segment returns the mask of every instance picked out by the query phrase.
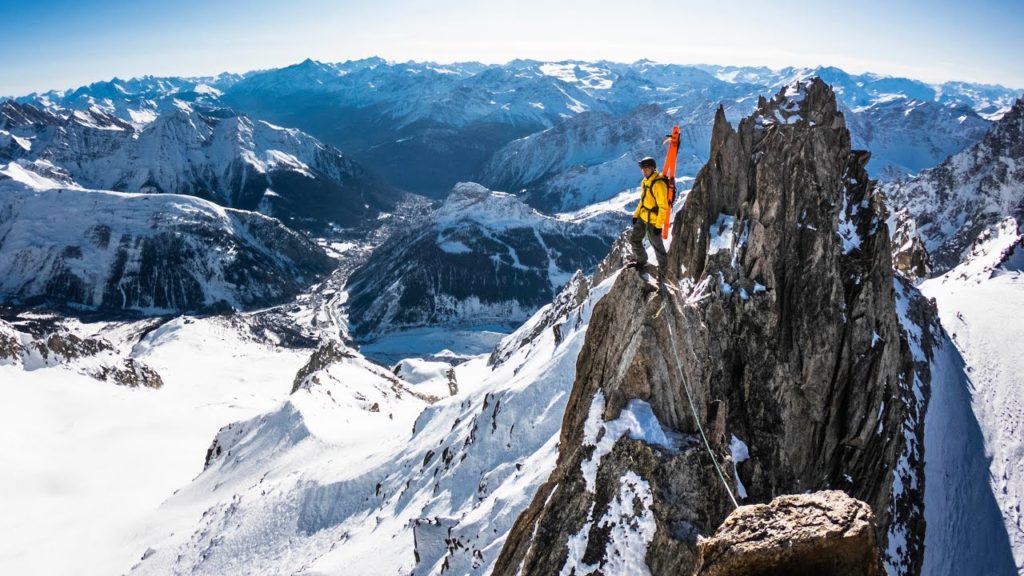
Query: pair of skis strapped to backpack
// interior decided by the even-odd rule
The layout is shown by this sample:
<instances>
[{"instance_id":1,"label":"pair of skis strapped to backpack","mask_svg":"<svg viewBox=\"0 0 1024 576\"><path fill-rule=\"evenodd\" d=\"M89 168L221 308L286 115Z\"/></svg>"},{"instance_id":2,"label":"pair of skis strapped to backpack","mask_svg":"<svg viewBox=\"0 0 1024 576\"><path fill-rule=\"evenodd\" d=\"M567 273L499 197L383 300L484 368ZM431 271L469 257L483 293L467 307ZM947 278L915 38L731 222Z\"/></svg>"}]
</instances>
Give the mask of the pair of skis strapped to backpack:
<instances>
[{"instance_id":1,"label":"pair of skis strapped to backpack","mask_svg":"<svg viewBox=\"0 0 1024 576\"><path fill-rule=\"evenodd\" d=\"M673 126L672 133L666 137L669 146L663 168L662 175L665 177L667 186L667 200L670 212L666 217L662 229L662 239L668 239L668 230L671 219L671 208L674 202L675 190L675 177L676 163L679 147L680 130L678 125Z\"/></svg>"}]
</instances>

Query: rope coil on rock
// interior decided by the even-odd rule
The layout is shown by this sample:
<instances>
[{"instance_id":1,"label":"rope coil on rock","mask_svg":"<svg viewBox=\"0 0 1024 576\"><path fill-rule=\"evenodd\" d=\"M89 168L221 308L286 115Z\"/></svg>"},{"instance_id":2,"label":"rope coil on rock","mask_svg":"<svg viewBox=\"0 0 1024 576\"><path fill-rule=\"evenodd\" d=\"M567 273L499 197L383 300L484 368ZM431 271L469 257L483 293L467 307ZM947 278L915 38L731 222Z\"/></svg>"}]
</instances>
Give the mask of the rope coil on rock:
<instances>
[{"instance_id":1,"label":"rope coil on rock","mask_svg":"<svg viewBox=\"0 0 1024 576\"><path fill-rule=\"evenodd\" d=\"M672 351L672 355L675 361L675 367L679 378L681 382L692 414L706 449L723 484L735 508L739 508L739 505L728 482L719 465L704 431L698 414L692 399L686 380L683 375L681 368L681 364L678 353L677 343L672 326L672 322L666 317L666 325L668 328L671 341ZM667 299L664 293L662 295L663 301ZM674 301L671 307L675 308ZM674 311L678 314L678 309Z\"/></svg>"}]
</instances>

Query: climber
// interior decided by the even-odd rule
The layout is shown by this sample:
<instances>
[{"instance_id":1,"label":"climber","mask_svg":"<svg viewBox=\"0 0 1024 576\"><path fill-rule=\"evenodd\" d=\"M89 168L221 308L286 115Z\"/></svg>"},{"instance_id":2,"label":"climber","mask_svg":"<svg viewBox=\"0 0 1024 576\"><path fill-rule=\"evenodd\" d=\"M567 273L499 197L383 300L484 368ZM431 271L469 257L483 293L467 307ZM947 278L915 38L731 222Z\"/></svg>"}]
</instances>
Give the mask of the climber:
<instances>
[{"instance_id":1,"label":"climber","mask_svg":"<svg viewBox=\"0 0 1024 576\"><path fill-rule=\"evenodd\" d=\"M662 239L662 227L666 225L671 211L668 201L668 180L657 171L656 161L650 157L646 157L638 162L644 177L641 183L641 197L633 215L633 227L629 239L635 260L629 263L627 267L635 267L642 274L647 261L647 255L643 242L645 235L655 251L658 263L658 281L663 283L667 266L667 252Z\"/></svg>"}]
</instances>

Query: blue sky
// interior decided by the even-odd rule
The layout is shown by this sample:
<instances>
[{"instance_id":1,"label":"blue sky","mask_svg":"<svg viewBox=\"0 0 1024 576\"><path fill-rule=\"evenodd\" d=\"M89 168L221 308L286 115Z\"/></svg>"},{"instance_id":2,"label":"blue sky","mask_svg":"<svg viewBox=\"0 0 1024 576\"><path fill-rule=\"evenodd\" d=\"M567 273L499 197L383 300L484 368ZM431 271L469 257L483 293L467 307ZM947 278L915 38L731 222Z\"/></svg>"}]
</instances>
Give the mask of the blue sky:
<instances>
[{"instance_id":1,"label":"blue sky","mask_svg":"<svg viewBox=\"0 0 1024 576\"><path fill-rule=\"evenodd\" d=\"M69 88L116 76L163 75L210 75L225 71L237 72L288 65L309 57L324 61L340 61L376 55L392 60L477 61L500 64L514 58L634 61L645 57L659 62L783 66L835 65L855 73L870 71L936 82L953 79L1024 87L1024 0L932 0L835 2L757 1L662 1L452 0L414 1L384 0L196 1L0 0L0 19L4 24L0 44L0 94L19 95L34 91Z\"/></svg>"}]
</instances>

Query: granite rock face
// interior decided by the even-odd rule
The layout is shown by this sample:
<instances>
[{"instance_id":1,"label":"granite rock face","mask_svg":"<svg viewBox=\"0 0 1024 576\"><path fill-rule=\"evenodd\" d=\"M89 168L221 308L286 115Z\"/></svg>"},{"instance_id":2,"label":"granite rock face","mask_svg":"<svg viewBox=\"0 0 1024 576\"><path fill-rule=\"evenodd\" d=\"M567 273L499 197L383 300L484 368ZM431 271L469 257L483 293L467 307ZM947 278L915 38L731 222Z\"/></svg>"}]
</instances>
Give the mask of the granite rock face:
<instances>
[{"instance_id":1,"label":"granite rock face","mask_svg":"<svg viewBox=\"0 0 1024 576\"><path fill-rule=\"evenodd\" d=\"M830 87L816 79L788 86L733 129L720 111L713 132L710 157L674 222L667 283L657 292L633 270L622 271L611 291L597 304L577 366L577 378L564 415L557 468L515 525L496 564L494 574L569 574L616 573L616 567L654 574L690 574L698 562L698 537L713 534L734 507L732 493L742 503L767 502L778 495L836 488L867 503L877 520L876 536L894 574L918 574L923 550L923 418L928 392L927 374L919 375L898 315L890 244L882 198L864 168L870 154L851 149L849 134Z\"/></svg>"},{"instance_id":2,"label":"granite rock face","mask_svg":"<svg viewBox=\"0 0 1024 576\"><path fill-rule=\"evenodd\" d=\"M832 490L805 495L778 496L768 504L744 506L731 513L714 536L699 543L699 565L693 576L760 576L771 574L834 576L876 576L882 573L871 510L865 503L851 498L841 491Z\"/></svg>"},{"instance_id":3,"label":"granite rock face","mask_svg":"<svg viewBox=\"0 0 1024 576\"><path fill-rule=\"evenodd\" d=\"M893 263L895 270L911 281L927 279L931 275L932 269L931 258L917 230L916 224L908 210L904 209L898 211L889 218L892 225L891 238L893 249Z\"/></svg>"}]
</instances>

